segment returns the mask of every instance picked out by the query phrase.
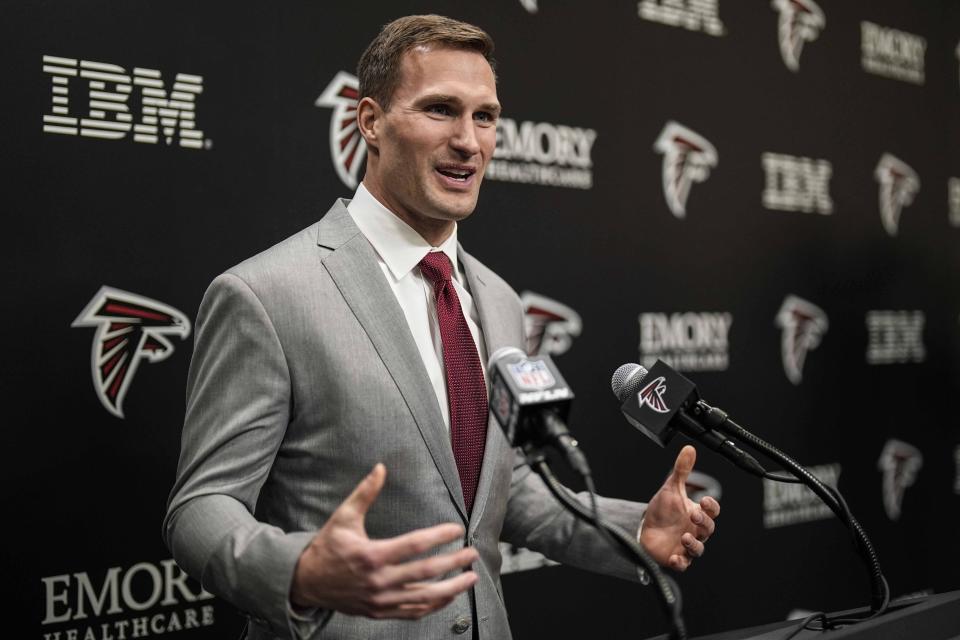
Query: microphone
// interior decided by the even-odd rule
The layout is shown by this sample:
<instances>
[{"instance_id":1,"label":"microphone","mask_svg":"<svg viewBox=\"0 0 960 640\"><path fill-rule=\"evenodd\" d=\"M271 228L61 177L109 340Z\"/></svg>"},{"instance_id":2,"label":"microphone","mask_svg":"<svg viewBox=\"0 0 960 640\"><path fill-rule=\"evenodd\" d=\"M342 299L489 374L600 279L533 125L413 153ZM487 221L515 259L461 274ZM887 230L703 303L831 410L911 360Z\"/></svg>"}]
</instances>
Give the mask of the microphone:
<instances>
[{"instance_id":1,"label":"microphone","mask_svg":"<svg viewBox=\"0 0 960 640\"><path fill-rule=\"evenodd\" d=\"M649 371L637 363L626 363L615 371L611 381L612 390L621 403L621 410L628 422L663 448L677 432L698 441L732 461L736 465L755 475L765 476L766 471L755 458L744 451L731 441L701 422L698 417L702 412L698 406L700 399L695 384L659 359Z\"/></svg>"},{"instance_id":2,"label":"microphone","mask_svg":"<svg viewBox=\"0 0 960 640\"><path fill-rule=\"evenodd\" d=\"M490 409L512 446L522 448L526 453L544 446L551 446L563 453L572 467L581 475L590 476L587 460L565 424L574 395L550 357L546 355L529 356L516 347L502 347L490 356L487 369L491 377Z\"/></svg>"}]
</instances>

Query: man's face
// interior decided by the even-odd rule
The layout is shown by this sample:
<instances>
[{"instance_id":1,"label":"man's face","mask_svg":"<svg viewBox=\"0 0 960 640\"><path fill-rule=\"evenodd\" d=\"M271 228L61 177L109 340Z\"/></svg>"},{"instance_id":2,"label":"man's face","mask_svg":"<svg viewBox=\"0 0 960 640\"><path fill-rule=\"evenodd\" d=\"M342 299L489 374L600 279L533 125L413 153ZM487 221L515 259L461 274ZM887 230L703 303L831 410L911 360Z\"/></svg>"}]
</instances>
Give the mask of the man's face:
<instances>
[{"instance_id":1,"label":"man's face","mask_svg":"<svg viewBox=\"0 0 960 640\"><path fill-rule=\"evenodd\" d=\"M449 222L462 220L471 214L475 208L484 171L494 151L496 138L496 120L500 111L492 69L481 54L461 49L420 47L407 52L402 61L402 76L388 110L378 119L376 144L378 156L374 171L363 179L369 189L400 217L430 240L426 231L451 228Z\"/></svg>"}]
</instances>

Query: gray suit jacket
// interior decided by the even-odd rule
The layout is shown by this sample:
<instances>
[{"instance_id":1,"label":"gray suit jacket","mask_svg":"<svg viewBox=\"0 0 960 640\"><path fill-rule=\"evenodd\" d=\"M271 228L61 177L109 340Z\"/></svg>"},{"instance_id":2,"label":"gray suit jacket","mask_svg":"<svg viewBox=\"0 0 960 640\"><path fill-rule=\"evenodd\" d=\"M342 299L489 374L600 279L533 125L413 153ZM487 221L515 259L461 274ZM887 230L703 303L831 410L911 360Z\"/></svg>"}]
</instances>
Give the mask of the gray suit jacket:
<instances>
[{"instance_id":1,"label":"gray suit jacket","mask_svg":"<svg viewBox=\"0 0 960 640\"><path fill-rule=\"evenodd\" d=\"M187 386L187 407L178 472L164 524L164 536L177 562L209 590L249 614L248 638L414 639L459 637L453 629L456 619L475 621L479 638L500 639L511 637L499 579L499 539L534 549L556 560L635 580L637 571L588 528L568 516L512 450L494 421L489 426L484 461L472 515L468 519L446 427L420 356L401 309L379 267L375 251L353 223L342 199L317 223L216 278L204 296L196 322L195 345ZM371 538L384 538L444 522L461 522L467 530L465 539L436 549L437 554L472 544L479 552L477 584L447 607L416 622L374 620L337 613L304 622L290 618L288 593L297 558L320 526L377 462L386 463L387 483L365 520ZM505 345L523 345L522 310L517 296L505 282L460 248L459 252L490 353ZM606 518L635 531L642 515L643 504L603 499L600 504Z\"/></svg>"}]
</instances>

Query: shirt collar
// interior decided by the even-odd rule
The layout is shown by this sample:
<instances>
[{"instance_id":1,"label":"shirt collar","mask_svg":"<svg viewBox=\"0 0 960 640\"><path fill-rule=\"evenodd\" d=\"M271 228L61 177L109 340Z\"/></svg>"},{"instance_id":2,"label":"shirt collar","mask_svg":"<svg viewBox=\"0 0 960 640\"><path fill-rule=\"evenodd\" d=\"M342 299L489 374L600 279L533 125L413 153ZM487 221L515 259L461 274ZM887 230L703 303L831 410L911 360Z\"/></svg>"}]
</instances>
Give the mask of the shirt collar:
<instances>
[{"instance_id":1,"label":"shirt collar","mask_svg":"<svg viewBox=\"0 0 960 640\"><path fill-rule=\"evenodd\" d=\"M400 280L416 267L426 254L432 251L443 251L450 259L455 277L459 274L457 255L457 228L456 223L450 236L438 247L432 247L421 235L382 204L361 183L347 208L354 222L382 259L396 280Z\"/></svg>"}]
</instances>

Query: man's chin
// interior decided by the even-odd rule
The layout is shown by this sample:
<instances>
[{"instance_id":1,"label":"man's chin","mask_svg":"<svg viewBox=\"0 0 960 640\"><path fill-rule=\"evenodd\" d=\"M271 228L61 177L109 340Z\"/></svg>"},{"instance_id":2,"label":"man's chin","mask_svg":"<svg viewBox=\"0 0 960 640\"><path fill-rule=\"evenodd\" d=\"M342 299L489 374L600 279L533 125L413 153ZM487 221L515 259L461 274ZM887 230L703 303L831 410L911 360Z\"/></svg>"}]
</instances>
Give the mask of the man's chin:
<instances>
[{"instance_id":1,"label":"man's chin","mask_svg":"<svg viewBox=\"0 0 960 640\"><path fill-rule=\"evenodd\" d=\"M437 218L458 222L470 216L476 208L477 198L472 198L468 200L465 199L460 201L447 199L439 203L435 209Z\"/></svg>"}]
</instances>

